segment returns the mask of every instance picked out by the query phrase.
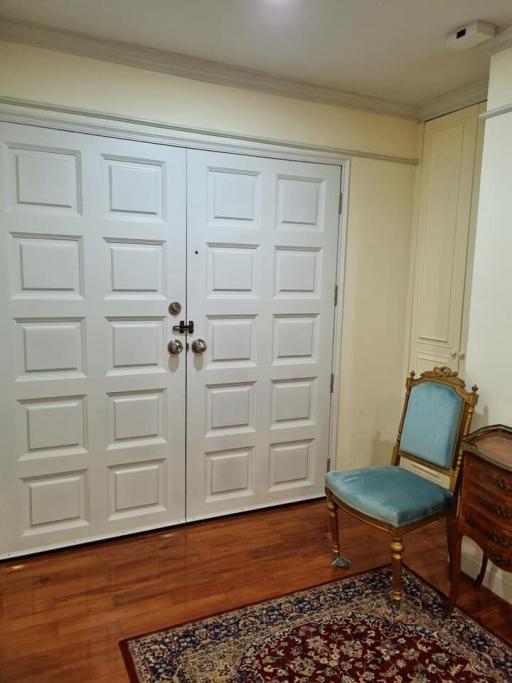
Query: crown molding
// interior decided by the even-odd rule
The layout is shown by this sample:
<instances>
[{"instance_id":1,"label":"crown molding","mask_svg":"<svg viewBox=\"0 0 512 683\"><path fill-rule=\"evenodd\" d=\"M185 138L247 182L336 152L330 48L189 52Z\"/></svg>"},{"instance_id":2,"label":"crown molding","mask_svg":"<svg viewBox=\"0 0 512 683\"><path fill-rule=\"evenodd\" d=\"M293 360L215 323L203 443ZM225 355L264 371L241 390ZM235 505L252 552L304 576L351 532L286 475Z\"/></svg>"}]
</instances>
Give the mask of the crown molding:
<instances>
[{"instance_id":1,"label":"crown molding","mask_svg":"<svg viewBox=\"0 0 512 683\"><path fill-rule=\"evenodd\" d=\"M471 84L460 89L454 90L431 101L423 106L420 110L420 117L422 121L426 121L472 105L486 101L488 89L488 78Z\"/></svg>"},{"instance_id":2,"label":"crown molding","mask_svg":"<svg viewBox=\"0 0 512 683\"><path fill-rule=\"evenodd\" d=\"M390 115L402 118L425 121L486 100L488 84L487 80L477 82L443 95L419 107L320 86L301 81L281 78L257 71L244 69L213 61L129 43L98 38L87 34L57 29L0 15L0 40L28 45L158 72L219 85L246 89L281 96ZM499 32L496 37L486 43L491 54L512 45L512 27Z\"/></svg>"},{"instance_id":3,"label":"crown molding","mask_svg":"<svg viewBox=\"0 0 512 683\"><path fill-rule=\"evenodd\" d=\"M488 54L492 56L512 46L512 26L499 30L494 37L485 42L485 46Z\"/></svg>"},{"instance_id":4,"label":"crown molding","mask_svg":"<svg viewBox=\"0 0 512 683\"><path fill-rule=\"evenodd\" d=\"M512 103L502 105L486 111L481 113L479 116L479 118L486 120L512 112Z\"/></svg>"},{"instance_id":5,"label":"crown molding","mask_svg":"<svg viewBox=\"0 0 512 683\"><path fill-rule=\"evenodd\" d=\"M103 39L80 33L55 29L31 22L27 22L0 15L0 40L24 44L159 72L190 79L263 92L281 96L374 112L410 119L418 120L418 107L311 84L306 82L279 78L262 72L244 69L216 62L125 42Z\"/></svg>"},{"instance_id":6,"label":"crown molding","mask_svg":"<svg viewBox=\"0 0 512 683\"><path fill-rule=\"evenodd\" d=\"M412 165L418 165L419 161L415 158L387 155L364 150L329 147L301 142L250 135L208 128L201 128L95 110L0 96L0 121L45 127L74 132L87 133L153 143L186 147L197 149L282 158L294 158L298 160L339 165L354 157L366 158L381 161Z\"/></svg>"}]
</instances>

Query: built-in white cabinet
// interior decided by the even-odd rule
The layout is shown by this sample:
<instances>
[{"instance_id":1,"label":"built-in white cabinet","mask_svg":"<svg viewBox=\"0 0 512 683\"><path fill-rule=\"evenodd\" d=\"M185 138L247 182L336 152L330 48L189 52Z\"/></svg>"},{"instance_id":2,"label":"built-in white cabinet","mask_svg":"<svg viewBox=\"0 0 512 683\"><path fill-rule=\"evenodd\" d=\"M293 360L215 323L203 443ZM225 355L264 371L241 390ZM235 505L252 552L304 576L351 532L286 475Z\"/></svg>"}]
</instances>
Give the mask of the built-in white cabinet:
<instances>
[{"instance_id":1,"label":"built-in white cabinet","mask_svg":"<svg viewBox=\"0 0 512 683\"><path fill-rule=\"evenodd\" d=\"M479 115L484 106L478 104L427 122L424 126L422 158L419 173L418 202L414 253L412 263L412 306L408 368L419 373L443 364L463 373L467 332L467 313L469 301L475 222L477 205L483 129Z\"/></svg>"}]
</instances>

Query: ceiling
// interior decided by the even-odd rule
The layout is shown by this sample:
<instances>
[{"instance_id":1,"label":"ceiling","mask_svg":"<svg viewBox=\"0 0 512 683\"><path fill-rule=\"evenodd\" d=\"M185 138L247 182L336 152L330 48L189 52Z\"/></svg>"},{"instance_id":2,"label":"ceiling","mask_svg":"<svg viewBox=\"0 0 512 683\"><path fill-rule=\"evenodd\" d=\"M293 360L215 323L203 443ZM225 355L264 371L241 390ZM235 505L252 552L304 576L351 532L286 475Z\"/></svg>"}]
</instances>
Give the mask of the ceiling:
<instances>
[{"instance_id":1,"label":"ceiling","mask_svg":"<svg viewBox=\"0 0 512 683\"><path fill-rule=\"evenodd\" d=\"M0 14L58 29L83 33L99 38L122 41L213 61L274 76L414 106L421 106L451 91L488 78L489 58L483 45L463 52L446 48L446 34L473 20L481 18L503 28L512 24L512 0L0 0Z\"/></svg>"}]
</instances>

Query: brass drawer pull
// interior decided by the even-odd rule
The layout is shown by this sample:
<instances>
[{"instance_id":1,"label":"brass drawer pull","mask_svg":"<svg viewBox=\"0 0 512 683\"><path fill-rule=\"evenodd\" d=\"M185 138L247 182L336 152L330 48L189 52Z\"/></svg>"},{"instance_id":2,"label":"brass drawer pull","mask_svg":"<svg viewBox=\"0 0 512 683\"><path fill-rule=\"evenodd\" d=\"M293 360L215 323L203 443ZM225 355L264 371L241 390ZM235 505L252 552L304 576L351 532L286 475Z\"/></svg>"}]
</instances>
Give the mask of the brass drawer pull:
<instances>
[{"instance_id":1,"label":"brass drawer pull","mask_svg":"<svg viewBox=\"0 0 512 683\"><path fill-rule=\"evenodd\" d=\"M512 559L508 559L499 554L494 554L490 553L488 556L491 561L495 564L505 567L512 566Z\"/></svg>"},{"instance_id":2,"label":"brass drawer pull","mask_svg":"<svg viewBox=\"0 0 512 683\"><path fill-rule=\"evenodd\" d=\"M508 537L504 535L501 535L495 532L491 532L491 540L496 544L505 547L512 547L512 537Z\"/></svg>"},{"instance_id":3,"label":"brass drawer pull","mask_svg":"<svg viewBox=\"0 0 512 683\"><path fill-rule=\"evenodd\" d=\"M512 508L507 508L499 503L495 503L490 506L492 511L499 517L506 519L512 519Z\"/></svg>"},{"instance_id":4,"label":"brass drawer pull","mask_svg":"<svg viewBox=\"0 0 512 683\"><path fill-rule=\"evenodd\" d=\"M512 491L512 482L508 482L503 478L496 478L498 479L494 479L494 483L496 484L499 489L506 491Z\"/></svg>"}]
</instances>

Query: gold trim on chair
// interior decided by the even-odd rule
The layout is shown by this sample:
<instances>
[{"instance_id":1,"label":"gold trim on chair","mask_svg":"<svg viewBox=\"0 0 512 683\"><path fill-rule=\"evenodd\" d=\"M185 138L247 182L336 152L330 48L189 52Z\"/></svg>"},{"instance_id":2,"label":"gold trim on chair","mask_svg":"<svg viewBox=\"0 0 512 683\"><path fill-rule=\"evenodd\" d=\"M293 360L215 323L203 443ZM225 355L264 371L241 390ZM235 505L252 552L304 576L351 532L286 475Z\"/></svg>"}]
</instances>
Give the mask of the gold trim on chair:
<instances>
[{"instance_id":1,"label":"gold trim on chair","mask_svg":"<svg viewBox=\"0 0 512 683\"><path fill-rule=\"evenodd\" d=\"M469 431L476 404L478 400L478 386L473 386L471 392L467 391L464 382L456 372L447 367L436 367L431 371L423 372L417 379L413 371L406 379L406 393L395 445L393 449L392 464L398 467L402 458L425 464L437 471L449 475L451 492L455 490L461 465L460 441ZM450 466L445 468L410 454L401 449L402 434L412 388L424 382L446 385L453 389L463 401ZM415 522L398 527L384 522L355 509L342 500L326 487L327 504L332 540L332 551L335 558L333 565L344 567L350 564L349 560L341 555L339 532L338 510L342 509L361 521L388 532L391 536L390 548L393 568L392 599L399 606L401 599L401 575L403 544L403 538L407 533L443 517L449 519L454 506Z\"/></svg>"}]
</instances>

